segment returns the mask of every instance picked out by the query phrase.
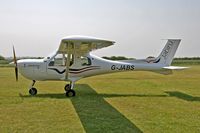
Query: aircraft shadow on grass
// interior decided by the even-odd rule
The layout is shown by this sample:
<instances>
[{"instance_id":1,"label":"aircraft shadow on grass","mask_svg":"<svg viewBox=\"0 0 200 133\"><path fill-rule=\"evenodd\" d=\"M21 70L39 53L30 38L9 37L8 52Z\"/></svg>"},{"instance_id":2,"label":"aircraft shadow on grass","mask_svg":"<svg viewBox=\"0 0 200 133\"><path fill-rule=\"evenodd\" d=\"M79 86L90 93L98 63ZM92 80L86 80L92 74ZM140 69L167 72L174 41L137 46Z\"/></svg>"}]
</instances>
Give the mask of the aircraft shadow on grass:
<instances>
[{"instance_id":1,"label":"aircraft shadow on grass","mask_svg":"<svg viewBox=\"0 0 200 133\"><path fill-rule=\"evenodd\" d=\"M77 96L70 99L81 121L86 132L92 133L95 132L134 132L138 133L142 132L135 124L128 119L122 114L108 103L104 98L121 97L170 97L174 97L185 100L190 101L200 101L200 97L194 97L184 93L176 91L170 91L164 92L167 94L165 95L159 95L127 94L99 94L87 84L77 84L76 87L77 94ZM67 99L66 98L66 96L62 93L58 93L60 94L39 94L34 97L45 98ZM19 96L23 98L31 97L33 96L25 95L26 96L21 95Z\"/></svg>"},{"instance_id":2,"label":"aircraft shadow on grass","mask_svg":"<svg viewBox=\"0 0 200 133\"><path fill-rule=\"evenodd\" d=\"M194 97L190 95L186 94L182 92L176 91L168 91L164 92L166 93L171 97L175 97L183 100L190 101L196 101L200 102L200 97Z\"/></svg>"},{"instance_id":3,"label":"aircraft shadow on grass","mask_svg":"<svg viewBox=\"0 0 200 133\"><path fill-rule=\"evenodd\" d=\"M125 95L105 94L99 94L93 89L88 85L84 84L77 84L75 87L80 89L76 89L77 95L76 97L69 98L71 101L79 117L84 128L87 133L102 132L117 132L121 133L122 132L141 133L142 131L132 122L128 119L122 114L108 103L104 98L115 97L116 97L137 96L135 95ZM45 98L49 98L66 99L66 97L63 93L61 94L39 94L34 97L38 98L36 97ZM25 98L31 97L33 96L24 95L20 94L20 97Z\"/></svg>"}]
</instances>

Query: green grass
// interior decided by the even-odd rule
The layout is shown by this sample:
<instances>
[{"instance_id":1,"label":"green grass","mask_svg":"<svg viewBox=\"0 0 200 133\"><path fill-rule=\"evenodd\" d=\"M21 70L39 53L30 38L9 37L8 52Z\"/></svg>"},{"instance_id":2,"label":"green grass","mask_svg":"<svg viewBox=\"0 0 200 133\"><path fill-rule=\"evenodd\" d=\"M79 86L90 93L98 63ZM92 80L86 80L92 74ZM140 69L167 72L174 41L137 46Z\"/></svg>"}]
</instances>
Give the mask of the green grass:
<instances>
[{"instance_id":1,"label":"green grass","mask_svg":"<svg viewBox=\"0 0 200 133\"><path fill-rule=\"evenodd\" d=\"M104 75L83 79L78 82L75 88L77 94L76 97L70 98L66 98L64 94L64 88L65 82L36 82L35 88L38 88L38 95L34 97L28 96L28 88L32 82L20 76L19 82L15 82L13 68L8 68L4 67L0 68L0 132L73 132L79 133L86 132L92 133L97 132L145 132L149 133L172 132L186 132L200 132L200 66L194 64L190 69L174 72L174 74L165 76L149 72L128 72Z\"/></svg>"},{"instance_id":2,"label":"green grass","mask_svg":"<svg viewBox=\"0 0 200 133\"><path fill-rule=\"evenodd\" d=\"M0 60L0 64L9 64L9 61L5 60Z\"/></svg>"}]
</instances>

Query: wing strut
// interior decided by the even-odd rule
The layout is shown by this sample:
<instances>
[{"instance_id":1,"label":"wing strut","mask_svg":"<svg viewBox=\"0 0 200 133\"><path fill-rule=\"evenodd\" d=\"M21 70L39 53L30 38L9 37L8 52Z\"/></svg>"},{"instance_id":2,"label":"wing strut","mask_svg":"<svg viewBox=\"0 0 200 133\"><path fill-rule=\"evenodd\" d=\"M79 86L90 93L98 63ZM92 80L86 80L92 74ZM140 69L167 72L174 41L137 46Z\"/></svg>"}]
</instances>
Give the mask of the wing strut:
<instances>
[{"instance_id":1,"label":"wing strut","mask_svg":"<svg viewBox=\"0 0 200 133\"><path fill-rule=\"evenodd\" d=\"M67 58L66 65L66 70L65 75L65 79L68 79L69 73L70 59L71 55L70 50L70 44L67 44L67 56L66 60Z\"/></svg>"}]
</instances>

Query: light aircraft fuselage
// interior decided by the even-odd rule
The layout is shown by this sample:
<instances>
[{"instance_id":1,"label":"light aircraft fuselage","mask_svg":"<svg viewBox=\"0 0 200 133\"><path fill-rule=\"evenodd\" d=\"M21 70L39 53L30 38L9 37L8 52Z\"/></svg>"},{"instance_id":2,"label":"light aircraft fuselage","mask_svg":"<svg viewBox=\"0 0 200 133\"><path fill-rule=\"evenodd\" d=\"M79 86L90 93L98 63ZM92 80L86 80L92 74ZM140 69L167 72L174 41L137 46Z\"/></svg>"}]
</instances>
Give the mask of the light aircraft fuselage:
<instances>
[{"instance_id":1,"label":"light aircraft fuselage","mask_svg":"<svg viewBox=\"0 0 200 133\"><path fill-rule=\"evenodd\" d=\"M168 39L167 43L164 48L160 54L157 58L151 57L144 59L137 60L133 60L113 61L101 58L91 54L91 51L112 45L116 42L103 39L93 38L95 37L75 36L70 36L62 39L60 45L58 49L55 53L43 59L26 59L16 60L15 51L13 47L13 51L16 75L16 79L18 79L18 70L24 77L29 79L33 81L33 83L29 91L30 95L35 95L37 92L36 88L33 87L36 81L54 80L61 81L69 81L70 83L65 86L66 96L75 96L75 91L73 90L74 84L76 81L86 77L109 73L128 71L150 71L162 74L171 74L173 69L183 69L186 67L178 67L170 66L176 51L178 47L181 40L179 39Z\"/></svg>"}]
</instances>

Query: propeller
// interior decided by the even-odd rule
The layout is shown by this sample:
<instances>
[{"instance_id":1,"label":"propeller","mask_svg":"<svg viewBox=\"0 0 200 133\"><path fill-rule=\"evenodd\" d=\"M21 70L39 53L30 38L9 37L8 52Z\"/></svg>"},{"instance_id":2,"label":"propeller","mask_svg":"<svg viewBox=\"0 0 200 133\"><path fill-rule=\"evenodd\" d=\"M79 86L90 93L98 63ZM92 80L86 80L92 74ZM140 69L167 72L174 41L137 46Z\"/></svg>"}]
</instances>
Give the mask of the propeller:
<instances>
[{"instance_id":1,"label":"propeller","mask_svg":"<svg viewBox=\"0 0 200 133\"><path fill-rule=\"evenodd\" d=\"M14 47L13 45L13 56L15 67L15 71L16 81L18 81L18 71L17 60Z\"/></svg>"}]
</instances>

